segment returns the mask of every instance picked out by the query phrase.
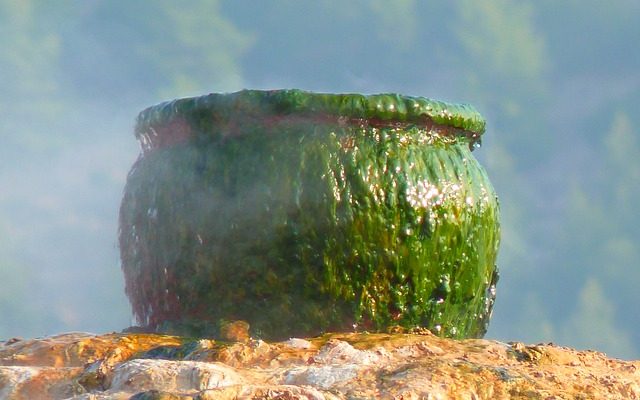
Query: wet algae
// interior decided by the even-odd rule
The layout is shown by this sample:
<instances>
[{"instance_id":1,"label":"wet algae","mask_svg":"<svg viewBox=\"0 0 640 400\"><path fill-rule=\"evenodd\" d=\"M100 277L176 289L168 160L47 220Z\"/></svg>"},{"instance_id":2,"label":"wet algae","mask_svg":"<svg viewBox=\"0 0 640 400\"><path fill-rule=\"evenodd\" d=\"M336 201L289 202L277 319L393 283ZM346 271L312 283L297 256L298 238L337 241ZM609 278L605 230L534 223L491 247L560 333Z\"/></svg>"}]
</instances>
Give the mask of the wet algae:
<instances>
[{"instance_id":1,"label":"wet algae","mask_svg":"<svg viewBox=\"0 0 640 400\"><path fill-rule=\"evenodd\" d=\"M498 200L486 174L471 153L484 130L484 121L472 107L396 95L335 95L285 90L277 91L245 91L177 100L152 107L139 114L136 132L144 150L129 174L120 213L120 246L127 293L140 324L156 330L195 335L217 335L220 324L237 319L249 322L253 336L274 339L315 335L325 331L384 330L394 326L425 327L444 337L480 337L485 333L494 299L497 270L495 263L499 241Z\"/></svg>"}]
</instances>

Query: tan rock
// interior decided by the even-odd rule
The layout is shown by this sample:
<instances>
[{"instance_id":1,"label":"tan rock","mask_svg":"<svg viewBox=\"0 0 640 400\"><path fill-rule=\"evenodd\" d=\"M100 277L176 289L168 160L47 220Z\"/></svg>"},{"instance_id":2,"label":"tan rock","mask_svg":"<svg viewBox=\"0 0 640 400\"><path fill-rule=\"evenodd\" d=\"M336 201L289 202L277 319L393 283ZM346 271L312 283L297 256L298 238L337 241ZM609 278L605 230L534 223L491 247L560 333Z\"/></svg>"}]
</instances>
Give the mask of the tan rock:
<instances>
[{"instance_id":1,"label":"tan rock","mask_svg":"<svg viewBox=\"0 0 640 400\"><path fill-rule=\"evenodd\" d=\"M68 398L86 391L83 387L77 383L77 378L82 372L82 368L74 367L50 367L8 366L0 366L0 399L32 399L49 398L56 399Z\"/></svg>"},{"instance_id":2,"label":"tan rock","mask_svg":"<svg viewBox=\"0 0 640 400\"><path fill-rule=\"evenodd\" d=\"M640 399L640 361L625 361L607 358L604 354L592 351L582 351L546 344L528 346L517 342L507 344L490 340L447 340L428 334L346 334L330 334L316 338L293 338L283 342L271 343L253 339L224 343L206 339L194 340L172 336L133 334L112 334L104 335L70 334L41 339L0 344L0 399L71 399L75 400L132 399L333 399L356 398L429 399Z\"/></svg>"},{"instance_id":3,"label":"tan rock","mask_svg":"<svg viewBox=\"0 0 640 400\"><path fill-rule=\"evenodd\" d=\"M168 392L191 393L214 388L243 384L246 380L231 367L215 362L182 361L135 359L119 364L113 371L113 376L108 386L110 390L120 391L137 392L154 389Z\"/></svg>"}]
</instances>

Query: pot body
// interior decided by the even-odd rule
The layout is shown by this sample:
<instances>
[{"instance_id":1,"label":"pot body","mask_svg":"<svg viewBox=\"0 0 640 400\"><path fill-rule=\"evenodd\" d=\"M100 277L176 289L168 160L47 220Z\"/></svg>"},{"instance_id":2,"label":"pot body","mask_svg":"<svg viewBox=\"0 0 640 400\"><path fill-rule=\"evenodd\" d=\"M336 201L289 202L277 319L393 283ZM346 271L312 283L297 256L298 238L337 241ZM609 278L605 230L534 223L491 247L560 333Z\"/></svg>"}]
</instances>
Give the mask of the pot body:
<instances>
[{"instance_id":1,"label":"pot body","mask_svg":"<svg viewBox=\"0 0 640 400\"><path fill-rule=\"evenodd\" d=\"M469 135L446 135L434 125L394 120L352 119L314 114L308 110L302 115L272 109L249 115L229 118L222 122L209 112L180 115L174 103L170 117L146 125L139 131L145 150L128 176L120 214L120 243L126 290L139 322L155 330L194 335L215 335L224 321L247 320L254 336L271 339L320 334L325 331L352 330L382 331L398 326L408 328L425 327L440 335L452 337L481 337L486 331L495 295L497 272L495 264L499 241L498 200L485 172L472 155Z\"/></svg>"}]
</instances>

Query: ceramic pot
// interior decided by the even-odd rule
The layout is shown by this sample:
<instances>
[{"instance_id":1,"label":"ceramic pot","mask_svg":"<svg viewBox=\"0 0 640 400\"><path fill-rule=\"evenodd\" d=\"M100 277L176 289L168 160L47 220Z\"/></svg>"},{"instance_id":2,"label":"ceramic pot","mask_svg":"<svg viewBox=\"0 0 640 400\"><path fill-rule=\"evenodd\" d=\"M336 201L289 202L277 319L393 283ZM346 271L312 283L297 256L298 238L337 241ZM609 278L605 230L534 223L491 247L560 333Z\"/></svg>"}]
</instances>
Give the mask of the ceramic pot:
<instances>
[{"instance_id":1,"label":"ceramic pot","mask_svg":"<svg viewBox=\"0 0 640 400\"><path fill-rule=\"evenodd\" d=\"M229 321L248 321L253 336L272 339L314 335L327 331L384 331L395 327L431 329L436 334L451 337L479 337L485 334L495 295L497 269L495 264L499 241L498 200L487 175L470 152L477 147L486 123L473 107L398 95L319 94L296 90L244 91L175 100L148 108L139 115L135 131L143 151L129 174L120 211L120 247L127 294L139 323L153 330L196 335L217 335L219 327Z\"/></svg>"}]
</instances>

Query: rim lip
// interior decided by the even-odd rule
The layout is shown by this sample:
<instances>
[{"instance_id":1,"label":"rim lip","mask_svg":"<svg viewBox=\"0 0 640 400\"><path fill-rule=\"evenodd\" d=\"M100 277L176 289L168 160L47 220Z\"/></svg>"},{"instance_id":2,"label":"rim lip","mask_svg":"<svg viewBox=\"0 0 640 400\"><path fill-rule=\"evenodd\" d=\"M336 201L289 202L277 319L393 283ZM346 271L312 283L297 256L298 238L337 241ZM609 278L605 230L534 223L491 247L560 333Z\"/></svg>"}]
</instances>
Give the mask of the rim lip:
<instances>
[{"instance_id":1,"label":"rim lip","mask_svg":"<svg viewBox=\"0 0 640 400\"><path fill-rule=\"evenodd\" d=\"M407 96L391 93L386 93L366 95L354 93L322 93L291 89L265 90L245 90L229 93L212 93L202 96L182 98L164 102L147 108L138 115L135 128L135 135L142 142L151 135L156 136L159 131L166 131L167 126L178 121L182 124L192 125L193 121L204 118L216 126L226 126L245 123L271 117L282 119L297 118L308 118L317 120L318 116L326 121L341 125L382 126L422 126L430 130L435 127L443 131L453 131L455 136L464 136L478 140L485 130L486 122L479 112L471 105L463 103L457 104L420 97Z\"/></svg>"}]
</instances>

